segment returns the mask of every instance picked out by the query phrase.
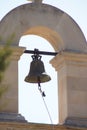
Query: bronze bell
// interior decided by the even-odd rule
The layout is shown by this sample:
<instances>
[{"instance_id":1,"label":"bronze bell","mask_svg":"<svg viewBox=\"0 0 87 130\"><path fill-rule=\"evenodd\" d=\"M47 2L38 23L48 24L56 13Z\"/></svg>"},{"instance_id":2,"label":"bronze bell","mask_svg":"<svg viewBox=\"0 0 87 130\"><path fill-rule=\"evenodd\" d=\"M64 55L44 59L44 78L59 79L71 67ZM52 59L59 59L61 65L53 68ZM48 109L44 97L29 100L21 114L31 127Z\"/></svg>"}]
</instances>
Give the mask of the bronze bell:
<instances>
[{"instance_id":1,"label":"bronze bell","mask_svg":"<svg viewBox=\"0 0 87 130\"><path fill-rule=\"evenodd\" d=\"M25 77L25 81L31 83L41 83L46 82L50 80L51 80L50 76L45 73L44 65L42 61L41 60L41 56L37 54L33 55L32 58L33 60L30 65L30 69L29 74Z\"/></svg>"}]
</instances>

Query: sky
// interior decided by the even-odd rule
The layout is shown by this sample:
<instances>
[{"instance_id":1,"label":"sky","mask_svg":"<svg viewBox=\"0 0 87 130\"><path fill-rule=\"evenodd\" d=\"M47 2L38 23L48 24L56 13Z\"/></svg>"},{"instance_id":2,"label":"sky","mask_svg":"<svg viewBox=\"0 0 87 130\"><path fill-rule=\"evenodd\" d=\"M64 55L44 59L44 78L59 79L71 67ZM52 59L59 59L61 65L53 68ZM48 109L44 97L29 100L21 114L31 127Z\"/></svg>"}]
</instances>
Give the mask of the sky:
<instances>
[{"instance_id":1,"label":"sky","mask_svg":"<svg viewBox=\"0 0 87 130\"><path fill-rule=\"evenodd\" d=\"M29 122L42 123L58 123L58 99L57 74L53 67L49 64L49 61L54 57L48 56L42 56L42 60L44 63L45 69L47 74L50 75L52 80L46 83L41 84L42 90L45 91L46 95L46 96L44 99L47 105L52 121L50 119L47 111L41 96L38 90L38 88L37 84L31 84L24 82L24 80L25 76L29 73L30 63L31 60L32 62L31 55L23 54L20 59L19 63L19 113L21 113ZM87 14L86 16L87 8L87 0L47 0L43 0L43 4L44 3L55 6L56 7L64 11L73 18L80 27L84 34L86 39L87 39ZM21 37L19 45L22 46L26 47L26 49L33 50L36 48L39 49L41 51L45 51L47 47L48 48L50 49L47 51L54 51L51 45L44 39L38 36L32 35L24 37ZM10 11L14 8L25 3L29 3L28 1L24 0L0 0L0 20ZM35 44L38 39L38 44L39 45ZM29 43L31 44L32 42L32 46L29 45ZM38 45L38 48L37 47Z\"/></svg>"}]
</instances>

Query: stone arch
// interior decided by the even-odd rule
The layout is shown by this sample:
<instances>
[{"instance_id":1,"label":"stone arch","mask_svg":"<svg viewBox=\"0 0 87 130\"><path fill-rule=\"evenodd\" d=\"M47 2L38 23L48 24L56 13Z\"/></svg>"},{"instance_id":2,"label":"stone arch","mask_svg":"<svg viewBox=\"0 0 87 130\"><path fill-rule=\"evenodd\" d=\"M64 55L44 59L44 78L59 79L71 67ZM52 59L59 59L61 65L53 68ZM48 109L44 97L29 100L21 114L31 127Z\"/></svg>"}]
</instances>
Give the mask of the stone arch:
<instances>
[{"instance_id":1,"label":"stone arch","mask_svg":"<svg viewBox=\"0 0 87 130\"><path fill-rule=\"evenodd\" d=\"M41 29L43 34L46 34L43 36L49 35L49 39L51 42L52 43L51 39L54 41L56 41L56 45L55 46L56 50L58 50L58 46L57 44L59 44L60 40L57 39L61 39L61 43L59 48L61 48L60 50L64 49L65 50L74 50L81 51L85 52L87 50L86 41L86 40L82 32L79 27L71 17L69 16L64 12L59 9L56 8L50 5L43 4L39 4L31 3L32 4L28 4L22 5L14 9L5 16L0 23L0 43L2 44L6 43L6 42L9 38L13 36L13 45L18 46L19 40L23 33L30 29L35 27L35 31L38 26L41 34ZM42 28L46 28L43 30ZM47 30L51 29L50 30L50 31ZM45 30L45 32L43 32L43 31ZM47 39L48 41L48 38Z\"/></svg>"}]
</instances>

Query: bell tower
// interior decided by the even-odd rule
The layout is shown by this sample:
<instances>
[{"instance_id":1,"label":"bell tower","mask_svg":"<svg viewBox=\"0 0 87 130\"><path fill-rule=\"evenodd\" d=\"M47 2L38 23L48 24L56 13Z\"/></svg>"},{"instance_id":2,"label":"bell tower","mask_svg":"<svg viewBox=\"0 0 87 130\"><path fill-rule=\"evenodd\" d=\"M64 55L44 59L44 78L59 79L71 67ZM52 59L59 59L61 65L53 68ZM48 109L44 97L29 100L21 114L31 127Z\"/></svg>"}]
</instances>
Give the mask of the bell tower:
<instances>
[{"instance_id":1,"label":"bell tower","mask_svg":"<svg viewBox=\"0 0 87 130\"><path fill-rule=\"evenodd\" d=\"M3 97L0 101L0 105L2 101L4 104L7 100L6 106L1 109L0 110L1 115L0 116L0 120L5 121L14 121L18 124L14 125L12 122L8 123L8 126L12 127L15 129L24 130L22 129L26 128L26 130L31 129L37 129L45 128L45 129L49 128L49 125L35 125L37 124L32 125L26 124L26 125L18 123L17 122L17 121L21 121L21 122L25 121L22 115L18 114L18 61L20 57L23 53L25 49L26 48L19 47L19 41L21 37L21 36L29 34L34 34L42 37L49 41L53 48L54 48L55 52L59 52L50 62L55 69L58 73L58 79L59 85L58 83L59 95L59 123L60 125L61 122L62 126L58 125L54 127L59 130L64 129L64 130L68 130L68 125L70 130L76 130L78 126L79 128L80 126L83 130L87 125L87 100L86 102L87 96L87 62L87 43L85 38L81 30L74 20L67 14L61 10L52 6L46 4L42 4L42 2L37 2L36 1L28 4L22 5L9 12L0 22L0 48L6 44L8 40L12 35L14 36L12 42L11 47L13 51L11 58L11 63L5 74L5 78L4 82L10 86L8 91ZM0 124L2 129L3 128L7 129L7 123L6 125L4 121L4 125Z\"/></svg>"}]
</instances>

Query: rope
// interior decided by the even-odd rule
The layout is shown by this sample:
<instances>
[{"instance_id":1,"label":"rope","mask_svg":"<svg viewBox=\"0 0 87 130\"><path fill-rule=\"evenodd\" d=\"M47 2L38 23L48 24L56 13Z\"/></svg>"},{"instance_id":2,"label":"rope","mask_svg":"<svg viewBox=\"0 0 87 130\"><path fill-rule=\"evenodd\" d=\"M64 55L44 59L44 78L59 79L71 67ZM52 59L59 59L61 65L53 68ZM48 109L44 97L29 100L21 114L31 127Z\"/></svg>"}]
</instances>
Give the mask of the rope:
<instances>
[{"instance_id":1,"label":"rope","mask_svg":"<svg viewBox=\"0 0 87 130\"><path fill-rule=\"evenodd\" d=\"M54 130L54 126L53 123L49 110L45 101L44 98L46 96L44 92L44 91L41 90L41 87L39 82L38 85L38 90L40 91L43 102L47 112L52 126L53 126L52 129L53 130Z\"/></svg>"}]
</instances>

